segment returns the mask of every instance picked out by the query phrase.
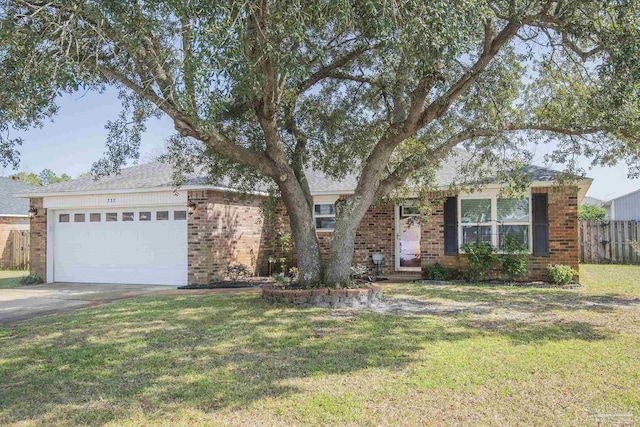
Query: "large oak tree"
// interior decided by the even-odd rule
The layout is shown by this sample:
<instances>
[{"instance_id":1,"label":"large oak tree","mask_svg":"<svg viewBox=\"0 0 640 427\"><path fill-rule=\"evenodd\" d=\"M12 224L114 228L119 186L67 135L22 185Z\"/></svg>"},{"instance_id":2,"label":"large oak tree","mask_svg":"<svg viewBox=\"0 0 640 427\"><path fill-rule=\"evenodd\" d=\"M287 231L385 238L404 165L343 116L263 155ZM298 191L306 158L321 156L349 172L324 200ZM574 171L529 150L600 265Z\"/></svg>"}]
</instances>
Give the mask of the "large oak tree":
<instances>
[{"instance_id":1,"label":"large oak tree","mask_svg":"<svg viewBox=\"0 0 640 427\"><path fill-rule=\"evenodd\" d=\"M348 280L356 228L372 202L389 196L409 180L415 185L427 186L440 163L461 143L473 153L482 167L466 167L477 180L487 169L513 181L515 160L529 142L550 140L555 144L554 159L571 165L578 155L587 155L597 164L610 164L625 158L636 175L639 156L640 10L637 0L423 0L244 0L230 1L180 0L0 0L0 150L6 162L16 162L19 139L12 139L10 131L36 126L56 113L58 95L82 89L101 90L110 85L121 89L122 115L108 123L107 155L93 167L96 173L112 173L137 154L146 119L163 113L173 120L177 134L171 141L171 159L183 172L203 164L213 178L226 176L249 185L264 180L276 187L289 212L302 283L338 285ZM314 225L312 200L304 171L314 168L338 178L349 172L359 177L354 194L339 204L329 257L323 262Z\"/></svg>"}]
</instances>

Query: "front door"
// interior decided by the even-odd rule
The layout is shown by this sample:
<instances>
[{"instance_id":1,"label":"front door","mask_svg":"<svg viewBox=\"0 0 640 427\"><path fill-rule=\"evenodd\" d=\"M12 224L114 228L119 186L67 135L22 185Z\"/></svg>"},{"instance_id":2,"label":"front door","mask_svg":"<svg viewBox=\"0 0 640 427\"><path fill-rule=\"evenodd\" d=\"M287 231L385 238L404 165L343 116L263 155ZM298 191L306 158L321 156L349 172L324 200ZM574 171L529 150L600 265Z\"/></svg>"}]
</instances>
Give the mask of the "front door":
<instances>
[{"instance_id":1,"label":"front door","mask_svg":"<svg viewBox=\"0 0 640 427\"><path fill-rule=\"evenodd\" d=\"M421 218L418 209L412 206L396 206L396 210L395 214L396 218L396 270L403 271L420 271L421 267L421 251L420 247L421 231Z\"/></svg>"}]
</instances>

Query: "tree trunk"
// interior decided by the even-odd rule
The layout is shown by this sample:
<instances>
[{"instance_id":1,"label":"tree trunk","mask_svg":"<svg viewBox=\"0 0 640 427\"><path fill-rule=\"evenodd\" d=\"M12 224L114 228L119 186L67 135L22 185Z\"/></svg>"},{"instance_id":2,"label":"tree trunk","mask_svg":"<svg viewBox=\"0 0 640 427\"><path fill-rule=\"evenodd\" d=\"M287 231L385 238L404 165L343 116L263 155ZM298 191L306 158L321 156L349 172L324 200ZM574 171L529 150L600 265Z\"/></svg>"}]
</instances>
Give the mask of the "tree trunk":
<instances>
[{"instance_id":1,"label":"tree trunk","mask_svg":"<svg viewBox=\"0 0 640 427\"><path fill-rule=\"evenodd\" d=\"M340 200L336 203L337 216L335 229L332 238L329 257L325 268L324 277L324 283L330 287L342 287L350 281L351 268L354 251L355 238L357 229L370 204L365 201L361 198L353 195L350 199Z\"/></svg>"},{"instance_id":2,"label":"tree trunk","mask_svg":"<svg viewBox=\"0 0 640 427\"><path fill-rule=\"evenodd\" d=\"M312 211L302 189L292 174L288 174L281 177L278 181L284 203L287 209L293 239L297 256L297 265L299 272L299 276L298 280L301 286L308 287L314 287L321 283L322 279L323 266L319 243L316 232Z\"/></svg>"}]
</instances>

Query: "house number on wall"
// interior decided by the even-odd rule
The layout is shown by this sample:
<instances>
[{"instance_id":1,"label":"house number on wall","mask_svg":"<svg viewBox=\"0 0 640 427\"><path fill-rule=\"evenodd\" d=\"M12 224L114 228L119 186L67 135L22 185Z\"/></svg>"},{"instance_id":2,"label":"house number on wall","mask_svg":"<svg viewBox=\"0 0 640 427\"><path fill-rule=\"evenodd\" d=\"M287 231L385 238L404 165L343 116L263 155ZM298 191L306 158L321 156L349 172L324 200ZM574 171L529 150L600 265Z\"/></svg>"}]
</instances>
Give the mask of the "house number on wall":
<instances>
[{"instance_id":1,"label":"house number on wall","mask_svg":"<svg viewBox=\"0 0 640 427\"><path fill-rule=\"evenodd\" d=\"M107 203L115 203L116 201L116 199L114 198L107 198Z\"/></svg>"}]
</instances>

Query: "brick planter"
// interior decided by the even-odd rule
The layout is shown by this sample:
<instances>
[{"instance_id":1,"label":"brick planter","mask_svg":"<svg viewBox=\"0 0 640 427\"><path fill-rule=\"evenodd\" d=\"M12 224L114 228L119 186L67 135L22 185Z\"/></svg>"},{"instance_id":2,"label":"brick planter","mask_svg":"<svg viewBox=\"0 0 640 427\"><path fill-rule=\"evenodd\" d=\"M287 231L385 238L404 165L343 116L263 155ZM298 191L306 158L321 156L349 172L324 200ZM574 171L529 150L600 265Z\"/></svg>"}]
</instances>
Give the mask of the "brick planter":
<instances>
[{"instance_id":1,"label":"brick planter","mask_svg":"<svg viewBox=\"0 0 640 427\"><path fill-rule=\"evenodd\" d=\"M305 290L286 290L274 289L271 284L263 285L262 292L262 297L266 300L273 303L287 303L305 307L336 308L364 308L376 305L382 300L382 289L380 286L373 284L363 288L351 289L326 289L328 288Z\"/></svg>"}]
</instances>

